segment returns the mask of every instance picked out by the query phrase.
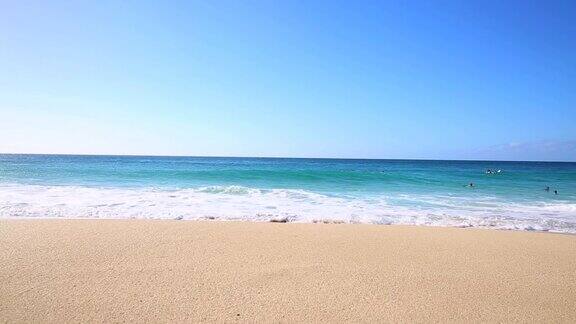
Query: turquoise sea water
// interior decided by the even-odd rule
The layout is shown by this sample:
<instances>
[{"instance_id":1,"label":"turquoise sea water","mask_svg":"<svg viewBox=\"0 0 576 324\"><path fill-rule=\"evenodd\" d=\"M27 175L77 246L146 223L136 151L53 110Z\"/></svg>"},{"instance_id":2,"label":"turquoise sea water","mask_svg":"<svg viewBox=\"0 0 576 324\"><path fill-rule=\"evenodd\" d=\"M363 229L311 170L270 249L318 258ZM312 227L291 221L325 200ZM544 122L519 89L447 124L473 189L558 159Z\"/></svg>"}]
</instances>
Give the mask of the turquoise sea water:
<instances>
[{"instance_id":1,"label":"turquoise sea water","mask_svg":"<svg viewBox=\"0 0 576 324\"><path fill-rule=\"evenodd\" d=\"M312 159L173 157L28 155L0 155L0 217L27 217L160 218L311 222L315 221L489 227L528 230L543 230L576 233L576 163L461 161ZM487 169L501 172L486 174ZM472 182L474 187L466 186Z\"/></svg>"}]
</instances>

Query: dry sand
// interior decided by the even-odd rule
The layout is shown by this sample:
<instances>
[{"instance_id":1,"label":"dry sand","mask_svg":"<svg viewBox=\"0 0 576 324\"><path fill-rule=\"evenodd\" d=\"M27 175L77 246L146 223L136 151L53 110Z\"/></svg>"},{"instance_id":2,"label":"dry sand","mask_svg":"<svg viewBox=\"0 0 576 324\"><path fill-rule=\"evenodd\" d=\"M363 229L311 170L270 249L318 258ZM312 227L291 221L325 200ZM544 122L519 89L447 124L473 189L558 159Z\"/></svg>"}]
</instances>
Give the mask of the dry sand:
<instances>
[{"instance_id":1,"label":"dry sand","mask_svg":"<svg viewBox=\"0 0 576 324\"><path fill-rule=\"evenodd\" d=\"M0 322L35 322L136 321L140 322L193 321L301 322L448 321L521 321L576 322L576 236L554 234L447 228L359 225L287 224L224 222L110 220L1 220L0 228Z\"/></svg>"}]
</instances>

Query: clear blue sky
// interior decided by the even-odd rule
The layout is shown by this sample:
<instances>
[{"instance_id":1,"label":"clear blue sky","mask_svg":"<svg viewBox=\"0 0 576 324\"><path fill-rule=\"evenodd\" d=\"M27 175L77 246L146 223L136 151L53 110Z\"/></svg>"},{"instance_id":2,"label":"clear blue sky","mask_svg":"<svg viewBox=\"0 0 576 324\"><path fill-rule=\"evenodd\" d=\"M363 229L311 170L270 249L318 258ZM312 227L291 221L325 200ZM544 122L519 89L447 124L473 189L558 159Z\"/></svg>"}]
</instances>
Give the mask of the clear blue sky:
<instances>
[{"instance_id":1,"label":"clear blue sky","mask_svg":"<svg viewBox=\"0 0 576 324\"><path fill-rule=\"evenodd\" d=\"M21 1L1 1L0 7L0 152L256 156L551 160L576 160L576 1L160 1Z\"/></svg>"}]
</instances>

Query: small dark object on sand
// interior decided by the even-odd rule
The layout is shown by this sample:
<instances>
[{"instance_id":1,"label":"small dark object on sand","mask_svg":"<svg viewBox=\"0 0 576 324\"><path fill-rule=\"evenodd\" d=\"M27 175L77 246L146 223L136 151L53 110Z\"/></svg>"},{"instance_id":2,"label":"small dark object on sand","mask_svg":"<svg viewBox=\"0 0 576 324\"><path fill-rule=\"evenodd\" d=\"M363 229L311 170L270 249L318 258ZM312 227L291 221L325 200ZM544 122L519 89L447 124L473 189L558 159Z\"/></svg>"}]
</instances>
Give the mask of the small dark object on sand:
<instances>
[{"instance_id":1,"label":"small dark object on sand","mask_svg":"<svg viewBox=\"0 0 576 324\"><path fill-rule=\"evenodd\" d=\"M284 217L280 218L276 218L270 219L270 222L277 223L287 223L288 221L288 217Z\"/></svg>"}]
</instances>

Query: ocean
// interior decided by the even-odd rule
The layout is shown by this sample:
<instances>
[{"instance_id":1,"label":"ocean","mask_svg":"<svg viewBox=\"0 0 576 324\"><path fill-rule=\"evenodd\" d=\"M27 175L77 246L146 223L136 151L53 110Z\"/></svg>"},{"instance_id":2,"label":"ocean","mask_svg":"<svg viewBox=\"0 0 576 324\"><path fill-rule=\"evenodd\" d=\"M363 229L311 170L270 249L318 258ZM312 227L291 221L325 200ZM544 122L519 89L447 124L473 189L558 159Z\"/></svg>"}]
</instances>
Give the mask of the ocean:
<instances>
[{"instance_id":1,"label":"ocean","mask_svg":"<svg viewBox=\"0 0 576 324\"><path fill-rule=\"evenodd\" d=\"M192 157L114 156L34 155L3 154L0 158L0 218L99 218L260 221L396 224L492 228L576 233L576 163L552 162L448 161L434 160L394 160Z\"/></svg>"}]
</instances>

